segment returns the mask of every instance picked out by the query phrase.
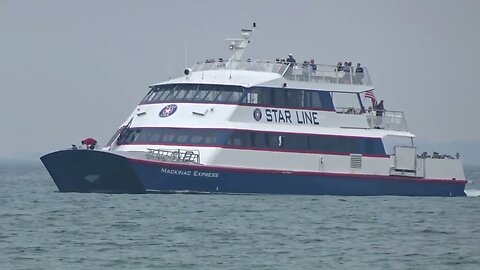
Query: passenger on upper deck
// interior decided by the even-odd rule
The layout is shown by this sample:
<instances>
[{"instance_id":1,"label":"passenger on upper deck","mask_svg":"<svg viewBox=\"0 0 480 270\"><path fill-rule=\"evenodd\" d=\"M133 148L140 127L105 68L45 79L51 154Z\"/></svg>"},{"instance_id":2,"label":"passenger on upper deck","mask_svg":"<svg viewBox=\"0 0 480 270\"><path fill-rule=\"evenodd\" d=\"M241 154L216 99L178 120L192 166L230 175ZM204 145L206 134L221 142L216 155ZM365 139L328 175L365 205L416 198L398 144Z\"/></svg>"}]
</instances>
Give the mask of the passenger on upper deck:
<instances>
[{"instance_id":1,"label":"passenger on upper deck","mask_svg":"<svg viewBox=\"0 0 480 270\"><path fill-rule=\"evenodd\" d=\"M345 62L343 68L344 75L341 81L343 83L347 84L351 84L352 82L351 72L352 68L351 66L351 62Z\"/></svg>"},{"instance_id":2,"label":"passenger on upper deck","mask_svg":"<svg viewBox=\"0 0 480 270\"><path fill-rule=\"evenodd\" d=\"M375 107L376 112L376 116L382 116L384 111L385 111L384 103L382 99Z\"/></svg>"},{"instance_id":3,"label":"passenger on upper deck","mask_svg":"<svg viewBox=\"0 0 480 270\"><path fill-rule=\"evenodd\" d=\"M312 71L315 72L316 72L317 68L317 66L314 62L314 61L313 57L310 61L310 66Z\"/></svg>"},{"instance_id":4,"label":"passenger on upper deck","mask_svg":"<svg viewBox=\"0 0 480 270\"><path fill-rule=\"evenodd\" d=\"M309 63L306 61L304 61L302 65L302 80L308 81L310 75L309 72Z\"/></svg>"},{"instance_id":5,"label":"passenger on upper deck","mask_svg":"<svg viewBox=\"0 0 480 270\"><path fill-rule=\"evenodd\" d=\"M288 56L287 60L285 61L290 64L291 64L292 67L296 65L296 61L293 57L293 55L291 52Z\"/></svg>"},{"instance_id":6,"label":"passenger on upper deck","mask_svg":"<svg viewBox=\"0 0 480 270\"><path fill-rule=\"evenodd\" d=\"M339 62L338 61L337 66L335 70L336 71L343 71L343 67L341 62Z\"/></svg>"},{"instance_id":7,"label":"passenger on upper deck","mask_svg":"<svg viewBox=\"0 0 480 270\"><path fill-rule=\"evenodd\" d=\"M364 77L364 72L363 68L362 68L360 63L357 63L357 68L356 66L355 72L354 83L357 84L362 84L362 81Z\"/></svg>"},{"instance_id":8,"label":"passenger on upper deck","mask_svg":"<svg viewBox=\"0 0 480 270\"><path fill-rule=\"evenodd\" d=\"M309 67L308 65L309 77L310 75L309 80L315 79L316 80L317 80L315 76L316 74L317 69L317 65L315 63L313 57L311 60L310 58Z\"/></svg>"},{"instance_id":9,"label":"passenger on upper deck","mask_svg":"<svg viewBox=\"0 0 480 270\"><path fill-rule=\"evenodd\" d=\"M292 77L293 75L293 68L296 64L296 60L293 58L293 54L291 52L288 56L288 57L286 61L286 65L287 64L289 65L286 73L289 77Z\"/></svg>"},{"instance_id":10,"label":"passenger on upper deck","mask_svg":"<svg viewBox=\"0 0 480 270\"><path fill-rule=\"evenodd\" d=\"M362 68L360 63L357 63L357 66L355 70L356 73L363 73L364 72L363 68Z\"/></svg>"}]
</instances>

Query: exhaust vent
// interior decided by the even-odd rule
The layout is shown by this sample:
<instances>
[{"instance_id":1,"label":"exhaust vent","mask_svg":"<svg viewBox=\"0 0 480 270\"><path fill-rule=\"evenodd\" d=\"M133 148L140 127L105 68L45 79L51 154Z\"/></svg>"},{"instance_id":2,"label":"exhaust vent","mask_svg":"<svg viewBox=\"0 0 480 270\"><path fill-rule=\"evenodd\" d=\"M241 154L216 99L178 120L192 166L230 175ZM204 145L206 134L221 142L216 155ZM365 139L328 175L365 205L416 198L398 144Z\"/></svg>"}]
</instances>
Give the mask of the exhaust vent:
<instances>
[{"instance_id":1,"label":"exhaust vent","mask_svg":"<svg viewBox=\"0 0 480 270\"><path fill-rule=\"evenodd\" d=\"M362 167L362 155L360 154L350 154L350 164L351 168L357 169L361 169Z\"/></svg>"}]
</instances>

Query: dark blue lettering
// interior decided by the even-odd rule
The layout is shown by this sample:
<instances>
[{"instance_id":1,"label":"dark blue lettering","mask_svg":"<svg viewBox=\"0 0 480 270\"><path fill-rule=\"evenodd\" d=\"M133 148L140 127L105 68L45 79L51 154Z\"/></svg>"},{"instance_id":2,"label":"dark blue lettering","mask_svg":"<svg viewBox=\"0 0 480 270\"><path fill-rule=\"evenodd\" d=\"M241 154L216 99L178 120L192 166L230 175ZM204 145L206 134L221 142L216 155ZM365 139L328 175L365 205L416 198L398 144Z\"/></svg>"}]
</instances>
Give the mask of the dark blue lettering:
<instances>
[{"instance_id":1,"label":"dark blue lettering","mask_svg":"<svg viewBox=\"0 0 480 270\"><path fill-rule=\"evenodd\" d=\"M291 118L291 116L290 111L286 110L285 112L285 116L286 120L290 122L291 123L292 123Z\"/></svg>"},{"instance_id":2,"label":"dark blue lettering","mask_svg":"<svg viewBox=\"0 0 480 270\"><path fill-rule=\"evenodd\" d=\"M266 109L265 112L267 117L267 121L270 122L272 122L272 118L271 111L270 109Z\"/></svg>"},{"instance_id":3,"label":"dark blue lettering","mask_svg":"<svg viewBox=\"0 0 480 270\"><path fill-rule=\"evenodd\" d=\"M302 112L304 116L305 122L306 124L309 123L311 124L312 122L311 112Z\"/></svg>"},{"instance_id":4,"label":"dark blue lettering","mask_svg":"<svg viewBox=\"0 0 480 270\"><path fill-rule=\"evenodd\" d=\"M279 110L279 122L285 122L285 119L281 110Z\"/></svg>"},{"instance_id":5,"label":"dark blue lettering","mask_svg":"<svg viewBox=\"0 0 480 270\"><path fill-rule=\"evenodd\" d=\"M315 125L319 125L319 122L317 120L317 112L313 112L312 114L313 118L313 122Z\"/></svg>"},{"instance_id":6,"label":"dark blue lettering","mask_svg":"<svg viewBox=\"0 0 480 270\"><path fill-rule=\"evenodd\" d=\"M296 115L297 121L299 124L303 124L303 120L302 122L303 118L301 121L298 113L298 111L296 111Z\"/></svg>"},{"instance_id":7,"label":"dark blue lettering","mask_svg":"<svg viewBox=\"0 0 480 270\"><path fill-rule=\"evenodd\" d=\"M277 114L278 110L274 109L270 110L274 113L274 118L275 116L274 121L277 122L278 122L277 118Z\"/></svg>"}]
</instances>

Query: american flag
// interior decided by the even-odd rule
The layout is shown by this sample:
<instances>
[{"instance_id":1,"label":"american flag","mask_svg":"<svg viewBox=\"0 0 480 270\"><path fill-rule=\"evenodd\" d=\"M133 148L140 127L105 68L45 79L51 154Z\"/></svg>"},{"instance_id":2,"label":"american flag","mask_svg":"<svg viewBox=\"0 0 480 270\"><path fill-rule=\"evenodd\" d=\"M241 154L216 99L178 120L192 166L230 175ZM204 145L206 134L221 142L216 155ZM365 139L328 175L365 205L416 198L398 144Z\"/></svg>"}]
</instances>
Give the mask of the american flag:
<instances>
[{"instance_id":1,"label":"american flag","mask_svg":"<svg viewBox=\"0 0 480 270\"><path fill-rule=\"evenodd\" d=\"M370 98L372 102L372 105L376 105L377 103L376 97L375 96L373 92L373 88L372 90L369 90L365 92L365 98Z\"/></svg>"}]
</instances>

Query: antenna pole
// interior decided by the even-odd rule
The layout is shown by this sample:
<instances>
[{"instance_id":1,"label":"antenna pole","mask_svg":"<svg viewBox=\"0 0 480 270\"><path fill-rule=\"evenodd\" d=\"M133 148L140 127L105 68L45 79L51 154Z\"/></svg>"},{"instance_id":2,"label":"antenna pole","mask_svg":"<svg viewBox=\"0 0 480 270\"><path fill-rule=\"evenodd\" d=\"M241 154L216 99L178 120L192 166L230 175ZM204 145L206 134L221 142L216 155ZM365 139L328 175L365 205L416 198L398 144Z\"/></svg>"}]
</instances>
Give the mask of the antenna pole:
<instances>
[{"instance_id":1,"label":"antenna pole","mask_svg":"<svg viewBox=\"0 0 480 270\"><path fill-rule=\"evenodd\" d=\"M187 38L185 38L184 43L184 50L185 64L185 68L188 68L187 53Z\"/></svg>"}]
</instances>

